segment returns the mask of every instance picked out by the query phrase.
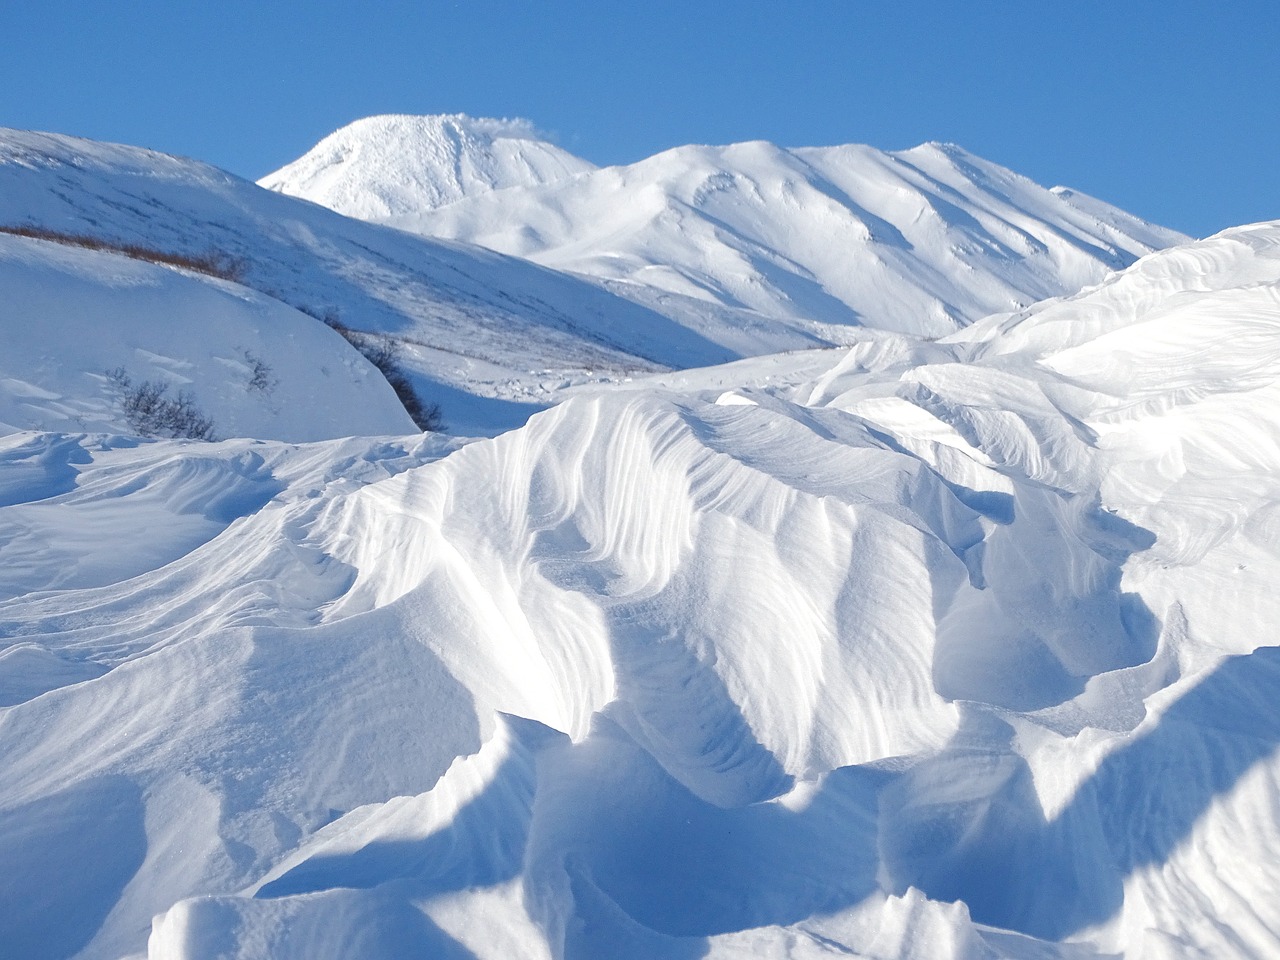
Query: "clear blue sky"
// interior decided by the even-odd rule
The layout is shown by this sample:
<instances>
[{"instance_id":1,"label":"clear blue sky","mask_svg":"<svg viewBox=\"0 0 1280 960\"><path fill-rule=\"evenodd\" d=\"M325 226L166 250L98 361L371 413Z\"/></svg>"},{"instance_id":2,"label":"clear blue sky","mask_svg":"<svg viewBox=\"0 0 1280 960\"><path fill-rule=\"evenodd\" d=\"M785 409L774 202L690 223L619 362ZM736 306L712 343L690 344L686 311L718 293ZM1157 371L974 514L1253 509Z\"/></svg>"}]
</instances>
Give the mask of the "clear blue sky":
<instances>
[{"instance_id":1,"label":"clear blue sky","mask_svg":"<svg viewBox=\"0 0 1280 960\"><path fill-rule=\"evenodd\" d=\"M788 146L858 142L893 149L929 140L951 140L1048 185L1066 183L1155 221L1199 236L1241 222L1280 217L1280 3L1275 0L968 0L741 0L737 2L581 0L366 0L256 0L6 0L0 6L0 125L50 130L137 144L200 158L253 179L296 157L327 133L358 117L385 112L524 116L554 135L561 145L597 163L627 162L682 143L768 139Z\"/></svg>"}]
</instances>

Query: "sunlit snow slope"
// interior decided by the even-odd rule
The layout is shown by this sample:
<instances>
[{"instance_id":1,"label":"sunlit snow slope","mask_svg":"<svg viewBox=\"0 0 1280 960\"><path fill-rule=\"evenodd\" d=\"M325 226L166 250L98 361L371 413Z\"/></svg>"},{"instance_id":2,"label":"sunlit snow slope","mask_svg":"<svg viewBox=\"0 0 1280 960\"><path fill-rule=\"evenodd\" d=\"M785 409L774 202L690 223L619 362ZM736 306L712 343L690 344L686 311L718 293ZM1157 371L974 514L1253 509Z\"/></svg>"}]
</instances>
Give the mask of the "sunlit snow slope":
<instances>
[{"instance_id":1,"label":"sunlit snow slope","mask_svg":"<svg viewBox=\"0 0 1280 960\"><path fill-rule=\"evenodd\" d=\"M355 435L404 434L415 427L383 376L338 334L279 301L233 283L104 251L87 250L47 241L0 234L0 288L4 297L4 349L0 353L0 434L29 429L136 433L125 414L120 373L135 387L147 383L164 386L169 401L185 390L198 414L211 419L214 435L304 441Z\"/></svg>"},{"instance_id":2,"label":"sunlit snow slope","mask_svg":"<svg viewBox=\"0 0 1280 960\"><path fill-rule=\"evenodd\" d=\"M0 130L0 228L29 227L172 254L215 256L240 266L235 278L260 296L351 327L396 337L409 375L455 433L490 435L518 425L580 383L616 381L664 369L685 369L773 351L855 341L858 325L935 334L997 308L1075 289L1144 250L1177 238L1088 198L1059 196L950 148L922 148L899 157L855 147L789 152L757 143L725 148L683 148L631 167L599 171L539 139L525 123L453 117L384 117L353 123L264 189L201 163L136 148L39 133ZM358 221L283 194L303 192L365 216L397 222L427 208L452 216L493 200L465 229L430 228L502 248L489 229L513 230L515 257ZM74 379L44 383L13 355L1 375L53 396L68 410L95 406L103 399L91 380L106 364L89 357ZM108 268L101 287L108 314L134 309ZM175 296L166 307L182 330L197 330L207 319ZM57 429L63 419L16 420L16 425ZM324 373L318 370L309 389L324 390Z\"/></svg>"},{"instance_id":3,"label":"sunlit snow slope","mask_svg":"<svg viewBox=\"0 0 1280 960\"><path fill-rule=\"evenodd\" d=\"M1280 222L1157 253L1079 296L991 318L936 344L868 331L854 348L748 362L578 395L500 437L450 448L438 440L136 445L91 435L19 434L0 441L0 660L0 943L21 957L288 958L860 958L1269 957L1279 954L1280 716L1274 627L1280 613Z\"/></svg>"},{"instance_id":4,"label":"sunlit snow slope","mask_svg":"<svg viewBox=\"0 0 1280 960\"><path fill-rule=\"evenodd\" d=\"M373 118L338 132L301 160L261 182L359 216L429 235L460 239L605 282L609 289L663 313L742 356L849 341L848 327L859 325L929 336L945 335L983 316L1078 290L1149 251L1188 239L1070 190L1051 191L951 144L926 144L906 151L886 152L865 146L785 149L763 142L675 148L631 165L553 175L540 168L521 177L484 179L500 189L455 189L459 156L467 167L507 166L512 142L530 159L557 148L543 142L470 139L462 146L436 131L452 129L456 118ZM341 165L341 191L310 175L311 168L338 153L355 158ZM394 189L394 202L377 200Z\"/></svg>"},{"instance_id":5,"label":"sunlit snow slope","mask_svg":"<svg viewBox=\"0 0 1280 960\"><path fill-rule=\"evenodd\" d=\"M262 294L318 316L331 316L351 327L394 335L403 343L403 357L426 399L440 401L446 418L458 433L490 432L516 425L549 402L562 384L721 361L734 355L662 316L573 277L467 245L436 241L343 217L321 207L273 192L201 163L141 149L57 135L0 129L0 227L28 226L178 254L215 254L242 264L241 283ZM174 317L188 327L202 323L199 311ZM0 374L25 379L21 371L6 369Z\"/></svg>"}]
</instances>

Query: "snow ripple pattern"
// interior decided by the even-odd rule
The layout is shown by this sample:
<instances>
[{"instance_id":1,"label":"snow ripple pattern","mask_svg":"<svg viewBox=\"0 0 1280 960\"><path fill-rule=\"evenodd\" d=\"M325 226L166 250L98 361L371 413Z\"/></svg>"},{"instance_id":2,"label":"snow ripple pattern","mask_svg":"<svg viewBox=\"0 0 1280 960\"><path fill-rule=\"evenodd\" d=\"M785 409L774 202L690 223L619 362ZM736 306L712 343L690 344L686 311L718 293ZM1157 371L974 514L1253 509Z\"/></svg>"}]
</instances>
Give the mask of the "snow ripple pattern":
<instances>
[{"instance_id":1,"label":"snow ripple pattern","mask_svg":"<svg viewBox=\"0 0 1280 960\"><path fill-rule=\"evenodd\" d=\"M1274 956L1280 949L1276 862L1264 853L1280 835L1280 711L1276 711L1280 488L1280 222L1245 228L1151 257L1079 296L988 319L940 344L887 339L829 355L803 380L762 389L742 365L705 373L715 389L643 386L583 393L498 438L457 445L408 440L116 447L106 440L33 434L5 440L0 525L53 530L39 505L56 497L85 512L114 500L200 522L145 558L149 536L104 527L145 570L119 582L89 581L0 599L0 858L0 939L26 957L280 958L902 958ZM79 548L56 537L37 559L51 572Z\"/></svg>"}]
</instances>

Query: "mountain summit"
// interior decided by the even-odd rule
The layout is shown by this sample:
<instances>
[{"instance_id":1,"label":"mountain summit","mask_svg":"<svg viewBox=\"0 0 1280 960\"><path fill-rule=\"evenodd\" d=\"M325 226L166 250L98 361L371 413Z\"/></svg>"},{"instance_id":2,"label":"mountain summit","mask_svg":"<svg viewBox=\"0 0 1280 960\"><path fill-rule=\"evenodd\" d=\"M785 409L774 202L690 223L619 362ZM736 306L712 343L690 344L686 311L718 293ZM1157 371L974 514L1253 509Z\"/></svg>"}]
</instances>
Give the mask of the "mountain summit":
<instances>
[{"instance_id":1,"label":"mountain summit","mask_svg":"<svg viewBox=\"0 0 1280 960\"><path fill-rule=\"evenodd\" d=\"M258 181L263 187L317 202L345 215L361 219L376 220L412 214L446 205L462 198L512 186L535 186L595 169L593 165L549 143L525 120L471 118L461 114L431 116L381 115L358 120L327 136L304 156Z\"/></svg>"}]
</instances>

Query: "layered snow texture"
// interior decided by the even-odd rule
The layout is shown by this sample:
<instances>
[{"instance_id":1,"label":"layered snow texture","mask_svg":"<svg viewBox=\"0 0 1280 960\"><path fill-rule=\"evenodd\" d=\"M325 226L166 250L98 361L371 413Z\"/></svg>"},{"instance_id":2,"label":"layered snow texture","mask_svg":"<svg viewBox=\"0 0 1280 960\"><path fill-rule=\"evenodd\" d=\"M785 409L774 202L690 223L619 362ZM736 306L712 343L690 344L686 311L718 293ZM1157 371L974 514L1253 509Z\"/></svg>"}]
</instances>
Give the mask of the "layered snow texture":
<instances>
[{"instance_id":1,"label":"layered snow texture","mask_svg":"<svg viewBox=\"0 0 1280 960\"><path fill-rule=\"evenodd\" d=\"M1247 227L1149 257L1086 293L988 319L940 343L869 333L852 349L754 361L576 396L499 438L450 446L437 439L196 445L61 434L17 434L0 445L0 697L0 941L17 956L175 960L377 958L899 958L1268 957L1280 954L1280 861L1279 662L1272 628L1280 617L1280 222Z\"/></svg>"},{"instance_id":2,"label":"layered snow texture","mask_svg":"<svg viewBox=\"0 0 1280 960\"><path fill-rule=\"evenodd\" d=\"M1148 252L1188 239L1062 187L1051 191L951 144L928 144L895 153L858 145L787 150L766 142L678 147L631 165L593 170L539 139L526 124L509 133L503 122L454 117L392 118L364 120L333 134L305 157L260 182L347 213L432 236L460 239L603 282L610 290L660 312L741 356L850 342L849 326L866 326L935 338L987 315L1077 291Z\"/></svg>"}]
</instances>

